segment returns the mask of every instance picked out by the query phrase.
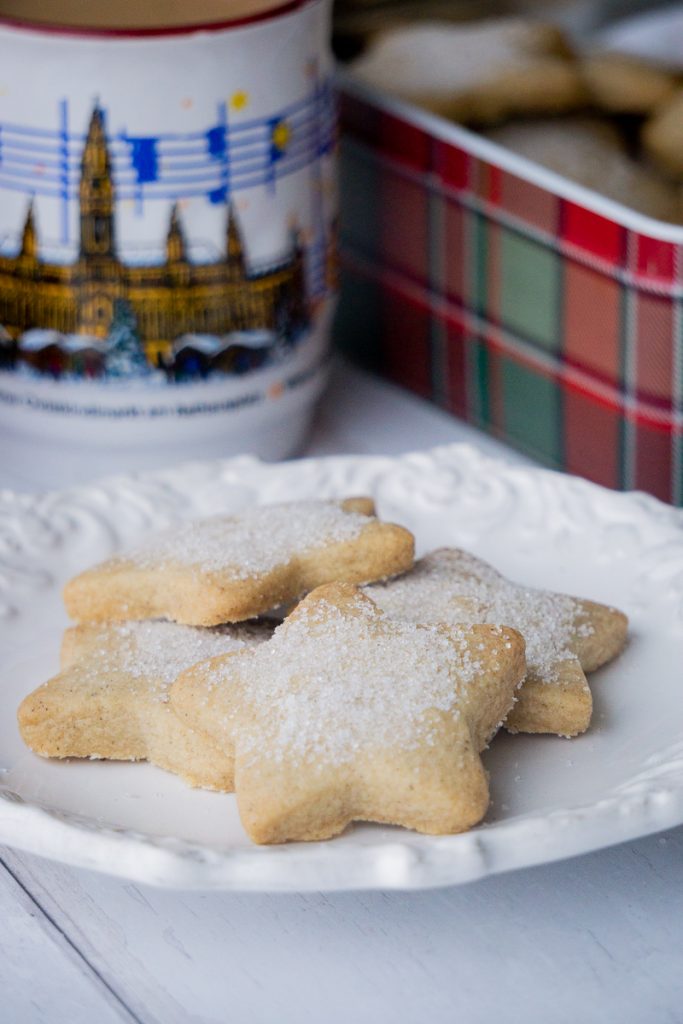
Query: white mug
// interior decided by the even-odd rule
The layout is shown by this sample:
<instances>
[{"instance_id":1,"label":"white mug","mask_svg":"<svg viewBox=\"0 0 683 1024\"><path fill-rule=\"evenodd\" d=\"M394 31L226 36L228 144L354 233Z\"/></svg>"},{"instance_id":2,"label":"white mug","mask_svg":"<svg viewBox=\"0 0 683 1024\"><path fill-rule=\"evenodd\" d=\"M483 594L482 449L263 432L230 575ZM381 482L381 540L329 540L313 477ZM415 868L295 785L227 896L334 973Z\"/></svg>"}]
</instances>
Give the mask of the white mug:
<instances>
[{"instance_id":1,"label":"white mug","mask_svg":"<svg viewBox=\"0 0 683 1024\"><path fill-rule=\"evenodd\" d=\"M336 271L336 127L328 43L331 0L299 0L267 9L267 0L203 0L201 25L181 25L182 5L161 5L166 17L160 26L155 6L119 8L106 25L78 25L79 3L60 0L58 25L47 24L30 0L0 0L0 296L0 468L25 475L31 483L52 484L117 470L169 464L183 458L250 452L269 458L284 457L300 445L325 378Z\"/></svg>"}]
</instances>

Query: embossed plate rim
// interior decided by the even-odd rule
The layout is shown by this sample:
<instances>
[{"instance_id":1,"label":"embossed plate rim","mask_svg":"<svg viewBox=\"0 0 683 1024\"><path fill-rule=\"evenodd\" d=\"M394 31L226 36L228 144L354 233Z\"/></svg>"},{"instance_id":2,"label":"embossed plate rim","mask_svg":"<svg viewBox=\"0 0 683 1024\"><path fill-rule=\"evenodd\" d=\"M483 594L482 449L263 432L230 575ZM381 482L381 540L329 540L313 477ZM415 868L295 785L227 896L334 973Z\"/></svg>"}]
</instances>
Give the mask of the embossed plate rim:
<instances>
[{"instance_id":1,"label":"embossed plate rim","mask_svg":"<svg viewBox=\"0 0 683 1024\"><path fill-rule=\"evenodd\" d=\"M610 492L586 481L545 470L515 466L488 458L468 445L453 445L394 458L378 456L337 456L272 465L247 457L193 464L151 473L114 477L92 485L36 496L0 493L0 638L8 623L17 624L41 595L57 608L57 588L51 576L68 557L84 562L93 543L101 556L141 530L141 525L214 510L227 496L256 495L259 500L276 500L294 492L304 495L346 493L371 486L387 509L410 493L410 506L418 521L439 507L479 530L492 529L509 513L513 494L522 507L523 527L531 536L550 509L557 543L585 528L600 536L640 537L639 560L646 569L644 587L663 592L662 609L683 624L683 513L643 494ZM93 819L21 799L0 784L0 842L54 859L151 884L177 888L274 891L428 887L465 882L493 873L553 860L616 843L683 823L683 724L675 741L655 762L613 789L608 797L501 820L456 837L428 837L366 825L337 841L270 848L219 849L186 840L146 835L131 828L113 828Z\"/></svg>"}]
</instances>

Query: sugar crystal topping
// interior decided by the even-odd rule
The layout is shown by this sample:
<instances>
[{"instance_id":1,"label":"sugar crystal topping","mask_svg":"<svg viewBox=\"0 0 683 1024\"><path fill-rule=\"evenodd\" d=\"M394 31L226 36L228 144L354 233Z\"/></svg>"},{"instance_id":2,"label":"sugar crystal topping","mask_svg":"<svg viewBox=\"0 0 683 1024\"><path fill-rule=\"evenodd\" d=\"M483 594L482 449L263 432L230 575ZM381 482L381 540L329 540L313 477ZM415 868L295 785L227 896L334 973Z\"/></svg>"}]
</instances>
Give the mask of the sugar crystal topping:
<instances>
[{"instance_id":1,"label":"sugar crystal topping","mask_svg":"<svg viewBox=\"0 0 683 1024\"><path fill-rule=\"evenodd\" d=\"M260 506L233 516L216 516L176 525L164 531L151 541L124 556L125 560L132 561L140 568L153 569L165 564L178 564L195 567L207 572L229 570L233 579L247 579L269 572L300 554L323 546L354 540L369 523L369 517L353 512L345 512L336 501L309 501Z\"/></svg>"},{"instance_id":2,"label":"sugar crystal topping","mask_svg":"<svg viewBox=\"0 0 683 1024\"><path fill-rule=\"evenodd\" d=\"M251 713L246 724L240 719L237 741L240 754L275 760L318 765L350 763L364 752L390 747L408 750L434 741L432 712L445 712L457 719L459 701L482 668L479 652L473 651L465 630L455 628L447 633L435 627L387 621L369 601L358 602L357 615L344 614L336 605L322 601L301 610L275 630L270 642L257 648L248 658L240 658L239 678ZM234 666L227 665L216 673L211 685L224 685L234 676Z\"/></svg>"},{"instance_id":3,"label":"sugar crystal topping","mask_svg":"<svg viewBox=\"0 0 683 1024\"><path fill-rule=\"evenodd\" d=\"M572 650L572 637L593 634L593 626L582 617L579 603L572 597L527 587L509 581L488 564L465 552L454 549L443 549L431 553L416 563L412 571L399 579L366 587L365 591L390 617L416 623L471 623L482 622L509 626L518 630L525 639L528 670L546 683L558 682L557 662L575 657Z\"/></svg>"},{"instance_id":4,"label":"sugar crystal topping","mask_svg":"<svg viewBox=\"0 0 683 1024\"><path fill-rule=\"evenodd\" d=\"M161 700L167 701L169 687L183 671L198 663L218 656L252 647L268 639L273 630L260 622L210 628L199 628L162 621L151 621L114 624L98 630L100 646L95 650L89 650L81 665L88 665L92 681L107 684L110 672L123 673L137 680L146 680Z\"/></svg>"}]
</instances>

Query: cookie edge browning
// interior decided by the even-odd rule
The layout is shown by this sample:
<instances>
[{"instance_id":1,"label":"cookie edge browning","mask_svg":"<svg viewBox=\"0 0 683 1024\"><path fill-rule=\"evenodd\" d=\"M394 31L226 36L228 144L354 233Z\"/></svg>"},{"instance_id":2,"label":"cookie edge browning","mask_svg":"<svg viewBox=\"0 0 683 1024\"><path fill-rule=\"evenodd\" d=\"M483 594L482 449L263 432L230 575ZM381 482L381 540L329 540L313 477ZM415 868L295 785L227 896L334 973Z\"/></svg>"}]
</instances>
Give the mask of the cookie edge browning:
<instances>
[{"instance_id":1,"label":"cookie edge browning","mask_svg":"<svg viewBox=\"0 0 683 1024\"><path fill-rule=\"evenodd\" d=\"M584 637L578 634L573 644L574 652L586 674L594 671L614 660L624 649L627 643L629 626L628 616L617 608L587 599L575 598L579 609L579 617L587 619L593 629L593 633Z\"/></svg>"},{"instance_id":2,"label":"cookie edge browning","mask_svg":"<svg viewBox=\"0 0 683 1024\"><path fill-rule=\"evenodd\" d=\"M376 517L377 515L375 503L373 497L362 495L350 496L339 501L341 507L345 512L354 513L370 517Z\"/></svg>"},{"instance_id":3,"label":"cookie edge browning","mask_svg":"<svg viewBox=\"0 0 683 1024\"><path fill-rule=\"evenodd\" d=\"M170 754L157 745L153 736L151 746L146 747L131 727L130 735L115 739L106 729L97 744L86 740L87 719L85 725L82 713L70 712L64 698L68 694L69 678L73 675L77 684L79 662L87 657L88 649L97 645L94 637L89 643L88 632L97 630L97 625L71 627L66 631L62 643L62 668L59 672L25 696L17 708L17 723L21 738L33 753L46 759L102 760L147 762L179 777L192 787L221 792L231 792L234 785L234 760L218 750L202 733L177 719L169 704L164 702L163 706L170 717L171 732L181 730L170 745ZM201 759L211 763L211 768L199 767L199 759L194 761L181 750L176 740L201 748ZM107 701L93 696L92 713L94 719L106 719L112 717ZM123 717L130 725L134 724L136 714L128 709ZM216 757L220 761L217 768L212 764Z\"/></svg>"},{"instance_id":4,"label":"cookie edge browning","mask_svg":"<svg viewBox=\"0 0 683 1024\"><path fill-rule=\"evenodd\" d=\"M297 600L318 586L338 579L359 584L388 578L410 569L414 562L414 537L405 527L375 519L373 498L359 496L340 500L338 505L346 512L367 517L368 521L354 538L320 547L293 557L290 563L278 566L261 576L225 582L220 573L203 573L195 567L172 566L143 569L121 558L110 559L82 572L67 582L63 591L64 604L71 619L78 623L88 624L161 618L192 626L211 626L246 620Z\"/></svg>"},{"instance_id":5,"label":"cookie edge browning","mask_svg":"<svg viewBox=\"0 0 683 1024\"><path fill-rule=\"evenodd\" d=\"M565 677L551 683L547 683L531 674L527 675L519 691L518 697L505 722L505 730L512 734L543 734L570 738L585 732L590 725L593 707L592 693L578 660L566 663L569 667Z\"/></svg>"},{"instance_id":6,"label":"cookie edge browning","mask_svg":"<svg viewBox=\"0 0 683 1024\"><path fill-rule=\"evenodd\" d=\"M667 102L680 82L680 77L674 70L629 53L612 50L598 50L583 56L579 63L580 74L587 90L590 101L601 111L614 114L633 114L648 115Z\"/></svg>"},{"instance_id":7,"label":"cookie edge browning","mask_svg":"<svg viewBox=\"0 0 683 1024\"><path fill-rule=\"evenodd\" d=\"M217 706L226 690L210 681L215 670L229 668L232 661L235 671L232 683L236 688L239 684L239 659L249 656L250 651L236 651L217 656L192 666L180 674L169 689L169 703L172 710L187 727L204 735L222 750L225 742L234 742L224 726L215 728ZM226 722L226 708L224 704L220 709L222 722ZM234 750L228 755L234 757Z\"/></svg>"},{"instance_id":8,"label":"cookie edge browning","mask_svg":"<svg viewBox=\"0 0 683 1024\"><path fill-rule=\"evenodd\" d=\"M514 629L483 624L466 626L468 634L481 642L490 641L498 647L506 644L504 672L496 677L496 671L481 675L469 684L461 722L456 726L451 744L445 746L441 753L445 771L456 778L451 782L456 801L446 810L442 808L428 821L424 814L424 796L420 794L411 814L399 808L406 794L395 797L394 809L380 813L372 810L367 795L359 798L357 791L335 782L335 770L325 769L320 773L318 789L311 795L306 794L285 817L279 806L263 821L263 800L259 798L260 781L246 786L246 793L241 793L240 778L249 771L236 763L236 789L240 790L238 804L245 831L254 842L265 845L290 841L315 841L331 838L341 832L353 821L398 825L419 832L436 835L456 834L472 827L481 820L489 806L488 778L479 754L501 725L514 702L516 692L526 671L524 638ZM224 671L238 654L221 656L186 670L171 687L170 698L175 712L190 725L205 732L217 746L233 742L226 725L235 692L234 685L229 692L211 683L212 674L219 666ZM375 604L352 584L334 583L317 588L298 608L304 612L310 600L326 599L336 603L360 598ZM326 815L321 826L317 810L321 799L334 804L334 813ZM489 698L476 716L468 714L469 707L481 702L483 697ZM234 661L235 676L231 683L238 684L239 662ZM452 626L439 626L446 636L452 635ZM462 786L465 772L469 782ZM325 780L330 775L327 794Z\"/></svg>"},{"instance_id":9,"label":"cookie edge browning","mask_svg":"<svg viewBox=\"0 0 683 1024\"><path fill-rule=\"evenodd\" d=\"M498 683L499 694L492 697L492 681L483 676L470 685L471 695L469 700L479 699L478 690L490 698L486 716L482 715L476 725L478 730L472 734L472 738L479 752L487 748L494 736L505 723L510 712L514 706L527 674L526 653L526 645L523 637L519 631L509 626L484 623L461 627L480 639L480 642L492 641L497 647L501 644L506 645L508 663L505 676ZM443 625L442 630L447 631L449 627Z\"/></svg>"},{"instance_id":10,"label":"cookie edge browning","mask_svg":"<svg viewBox=\"0 0 683 1024\"><path fill-rule=\"evenodd\" d=\"M534 66L523 73L516 71L503 72L498 79L474 93L466 93L452 106L449 115L452 119L477 126L495 125L511 118L527 116L531 118L543 115L549 116L572 112L580 108L586 98L585 88L574 62L559 55L548 54L538 57Z\"/></svg>"},{"instance_id":11,"label":"cookie edge browning","mask_svg":"<svg viewBox=\"0 0 683 1024\"><path fill-rule=\"evenodd\" d=\"M325 796L325 776L335 774L331 769L323 771L318 790L308 799L296 802L293 811L283 813L278 809L263 821L263 802L252 812L253 793L261 786L247 787L251 800L238 794L240 816L248 836L259 845L319 841L334 838L355 822L397 826L420 834L435 835L454 835L469 831L484 818L490 803L488 776L480 754L501 726L515 699L515 694L526 671L525 644L520 634L512 628L478 624L464 627L475 642L491 641L497 646L508 643L504 674L483 674L469 684L460 719L454 724L448 713L433 711L435 729L449 738L434 745L434 752L421 765L419 754L415 758L417 765L412 764L413 753L406 751L400 767L392 757L387 758L387 775L395 779L397 774L405 772L406 784L397 795L387 799L384 789L378 797L375 785L364 782L343 786L340 794L338 784L329 784L329 796ZM321 798L331 803L330 794L334 799L335 811L321 826L315 813ZM414 791L415 768L424 778L410 805L406 795ZM430 785L424 774L433 776L431 809L426 813L425 795ZM471 717L466 708L481 702L483 697L489 698L477 717ZM318 589L324 596L341 585L332 584ZM241 765L236 763L236 789L240 790ZM445 635L451 635L454 627L436 626ZM382 765L383 759L381 749L376 758Z\"/></svg>"},{"instance_id":12,"label":"cookie edge browning","mask_svg":"<svg viewBox=\"0 0 683 1024\"><path fill-rule=\"evenodd\" d=\"M683 179L683 87L678 87L664 103L653 111L651 116L645 123L641 131L641 137L644 149L652 161L666 174L670 175L679 182Z\"/></svg>"},{"instance_id":13,"label":"cookie edge browning","mask_svg":"<svg viewBox=\"0 0 683 1024\"><path fill-rule=\"evenodd\" d=\"M388 579L410 570L414 564L415 539L410 531L397 524L371 519L358 536L352 541L340 542L299 558L299 587L294 599L301 598L322 587L346 584L358 587L363 584Z\"/></svg>"},{"instance_id":14,"label":"cookie edge browning","mask_svg":"<svg viewBox=\"0 0 683 1024\"><path fill-rule=\"evenodd\" d=\"M625 613L612 606L562 593L546 591L573 600L576 610L574 635L569 649L576 660L576 668L565 672L565 679L558 682L544 682L530 673L520 685L518 698L505 723L506 730L512 733L549 734L566 737L574 736L586 731L591 722L593 701L586 675L610 662L620 654L627 644L629 621ZM428 553L425 557L451 553L470 555L465 549L443 546ZM516 580L503 576L495 566L478 556L471 556L500 576L502 580L520 587ZM593 632L584 638L578 631L582 624L590 625ZM557 728L551 723L552 707L557 709ZM540 718L534 722L533 715L537 709ZM532 685L527 690L527 679ZM559 661L560 671L563 663Z\"/></svg>"},{"instance_id":15,"label":"cookie edge browning","mask_svg":"<svg viewBox=\"0 0 683 1024\"><path fill-rule=\"evenodd\" d=\"M99 623L88 623L86 624L75 624L68 627L63 634L59 652L60 674L63 673L84 657L92 647L96 647L107 630L107 625Z\"/></svg>"},{"instance_id":16,"label":"cookie edge browning","mask_svg":"<svg viewBox=\"0 0 683 1024\"><path fill-rule=\"evenodd\" d=\"M69 580L65 585L62 593L65 609L71 620L77 625L103 625L113 622L136 621L164 618L163 603L159 596L160 592L165 594L173 581L187 593L189 572L180 572L175 568L151 571L141 569L132 562L120 557L113 557L86 569ZM132 580L135 592L132 598L130 589Z\"/></svg>"}]
</instances>

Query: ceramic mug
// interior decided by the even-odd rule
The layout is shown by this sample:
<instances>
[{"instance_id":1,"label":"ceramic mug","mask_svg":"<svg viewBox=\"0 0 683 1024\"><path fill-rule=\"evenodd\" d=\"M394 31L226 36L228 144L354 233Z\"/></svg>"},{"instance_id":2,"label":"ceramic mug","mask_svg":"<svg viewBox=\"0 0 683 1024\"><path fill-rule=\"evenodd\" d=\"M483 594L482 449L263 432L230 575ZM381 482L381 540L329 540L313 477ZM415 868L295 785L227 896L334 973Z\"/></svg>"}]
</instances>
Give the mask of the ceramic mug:
<instances>
[{"instance_id":1,"label":"ceramic mug","mask_svg":"<svg viewBox=\"0 0 683 1024\"><path fill-rule=\"evenodd\" d=\"M27 1L0 0L0 431L0 467L45 485L116 470L169 464L180 459L251 452L267 458L283 457L299 447L324 380L336 275L335 106L330 83L329 22L331 0L299 0L275 7L266 0L204 0L191 11L203 24L181 25L182 5L158 4L166 20L160 26L155 4L108 7L108 25L79 25L76 0L59 0L49 10L55 26Z\"/></svg>"}]
</instances>

